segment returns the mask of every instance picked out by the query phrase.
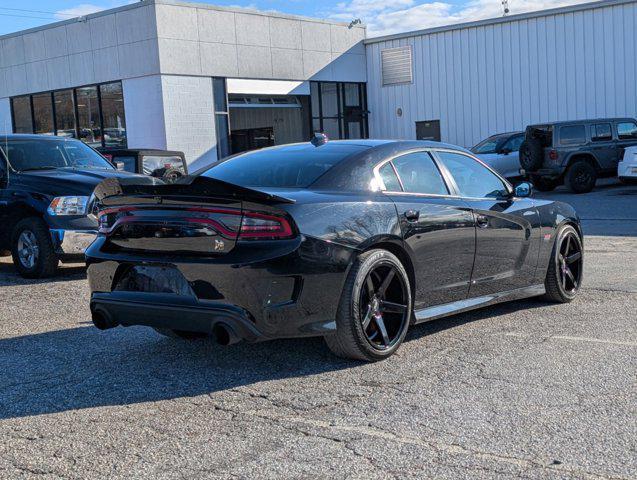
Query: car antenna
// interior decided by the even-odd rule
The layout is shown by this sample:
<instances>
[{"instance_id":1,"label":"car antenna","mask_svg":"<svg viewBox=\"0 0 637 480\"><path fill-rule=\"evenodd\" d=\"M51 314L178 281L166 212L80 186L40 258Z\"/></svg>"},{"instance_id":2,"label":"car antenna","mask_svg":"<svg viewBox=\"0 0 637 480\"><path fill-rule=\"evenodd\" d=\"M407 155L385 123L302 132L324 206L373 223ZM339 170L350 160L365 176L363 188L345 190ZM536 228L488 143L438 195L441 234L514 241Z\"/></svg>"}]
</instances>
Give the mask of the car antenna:
<instances>
[{"instance_id":1,"label":"car antenna","mask_svg":"<svg viewBox=\"0 0 637 480\"><path fill-rule=\"evenodd\" d=\"M329 139L326 134L318 132L315 132L312 139L311 140L312 145L316 146L314 147L319 147L326 144L329 140Z\"/></svg>"}]
</instances>

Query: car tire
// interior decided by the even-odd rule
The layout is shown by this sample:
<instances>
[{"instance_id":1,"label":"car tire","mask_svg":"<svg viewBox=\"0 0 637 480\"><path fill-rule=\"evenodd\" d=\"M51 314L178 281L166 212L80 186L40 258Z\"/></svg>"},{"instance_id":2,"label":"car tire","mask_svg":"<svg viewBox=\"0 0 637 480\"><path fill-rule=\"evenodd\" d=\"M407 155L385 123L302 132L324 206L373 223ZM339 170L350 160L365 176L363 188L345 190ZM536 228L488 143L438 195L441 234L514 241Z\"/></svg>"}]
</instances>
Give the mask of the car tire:
<instances>
[{"instance_id":1,"label":"car tire","mask_svg":"<svg viewBox=\"0 0 637 480\"><path fill-rule=\"evenodd\" d=\"M193 332L156 327L152 327L155 331L161 335L169 338L187 340L192 340L204 338L208 337L205 333L197 332Z\"/></svg>"},{"instance_id":2,"label":"car tire","mask_svg":"<svg viewBox=\"0 0 637 480\"><path fill-rule=\"evenodd\" d=\"M580 235L572 225L564 225L557 230L545 280L546 293L544 298L552 302L563 303L570 303L581 288L583 277L584 258L583 245Z\"/></svg>"},{"instance_id":3,"label":"car tire","mask_svg":"<svg viewBox=\"0 0 637 480\"><path fill-rule=\"evenodd\" d=\"M18 272L22 277L33 279L50 277L55 274L59 263L59 259L54 249L48 226L39 218L35 217L30 217L20 221L15 227L12 234L11 246L13 262Z\"/></svg>"},{"instance_id":4,"label":"car tire","mask_svg":"<svg viewBox=\"0 0 637 480\"><path fill-rule=\"evenodd\" d=\"M361 254L355 261L351 268L344 286L337 312L335 333L325 337L326 344L335 355L345 358L368 361L378 361L388 358L400 347L409 327L412 310L411 286L405 268L395 255L385 250L375 249Z\"/></svg>"},{"instance_id":5,"label":"car tire","mask_svg":"<svg viewBox=\"0 0 637 480\"><path fill-rule=\"evenodd\" d=\"M542 142L540 139L532 138L528 138L520 145L519 158L521 168L527 171L534 171L542 167L544 160L544 147Z\"/></svg>"},{"instance_id":6,"label":"car tire","mask_svg":"<svg viewBox=\"0 0 637 480\"><path fill-rule=\"evenodd\" d=\"M558 185L558 181L542 177L533 177L531 181L535 189L541 192L549 192L554 190Z\"/></svg>"},{"instance_id":7,"label":"car tire","mask_svg":"<svg viewBox=\"0 0 637 480\"><path fill-rule=\"evenodd\" d=\"M597 173L595 167L586 161L577 161L570 166L565 177L565 183L567 184L571 191L577 194L588 193L594 189L597 178Z\"/></svg>"}]
</instances>

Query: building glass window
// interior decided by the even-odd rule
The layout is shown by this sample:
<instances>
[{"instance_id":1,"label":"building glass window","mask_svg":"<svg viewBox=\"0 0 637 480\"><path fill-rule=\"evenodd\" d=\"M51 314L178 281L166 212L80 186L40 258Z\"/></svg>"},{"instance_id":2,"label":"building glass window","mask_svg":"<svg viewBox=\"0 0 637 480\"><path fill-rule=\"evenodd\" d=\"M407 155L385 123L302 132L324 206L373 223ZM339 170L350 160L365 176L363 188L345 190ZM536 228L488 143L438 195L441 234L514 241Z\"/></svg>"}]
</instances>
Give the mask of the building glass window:
<instances>
[{"instance_id":1,"label":"building glass window","mask_svg":"<svg viewBox=\"0 0 637 480\"><path fill-rule=\"evenodd\" d=\"M43 93L43 94L32 95L34 133L41 134L54 135L53 107L51 93Z\"/></svg>"},{"instance_id":2,"label":"building glass window","mask_svg":"<svg viewBox=\"0 0 637 480\"><path fill-rule=\"evenodd\" d=\"M80 88L76 90L78 123L79 137L84 142L93 147L98 147L102 146L102 136L98 90L96 86Z\"/></svg>"},{"instance_id":3,"label":"building glass window","mask_svg":"<svg viewBox=\"0 0 637 480\"><path fill-rule=\"evenodd\" d=\"M75 111L75 107L73 97L73 90L64 90L60 91L54 92L54 105L55 117L56 135L66 137L76 138Z\"/></svg>"},{"instance_id":4,"label":"building glass window","mask_svg":"<svg viewBox=\"0 0 637 480\"><path fill-rule=\"evenodd\" d=\"M215 125L217 141L217 155L218 159L222 159L230 155L231 151L228 104L227 99L226 78L213 78L213 97L215 112Z\"/></svg>"},{"instance_id":5,"label":"building glass window","mask_svg":"<svg viewBox=\"0 0 637 480\"><path fill-rule=\"evenodd\" d=\"M103 122L103 135L105 147L125 147L127 142L126 127L122 86L120 82L105 84L100 86L100 93L101 107Z\"/></svg>"},{"instance_id":6,"label":"building glass window","mask_svg":"<svg viewBox=\"0 0 637 480\"><path fill-rule=\"evenodd\" d=\"M13 131L16 133L33 133L33 127L31 107L30 96L19 97L13 98L11 102L13 123Z\"/></svg>"},{"instance_id":7,"label":"building glass window","mask_svg":"<svg viewBox=\"0 0 637 480\"><path fill-rule=\"evenodd\" d=\"M366 92L364 83L318 82L311 82L312 127L314 132L325 133L330 139L348 139L367 138L368 134L367 117Z\"/></svg>"},{"instance_id":8,"label":"building glass window","mask_svg":"<svg viewBox=\"0 0 637 480\"><path fill-rule=\"evenodd\" d=\"M77 138L94 147L127 147L123 94L121 81L105 84L36 94L11 98L11 107L14 133L54 134L60 136Z\"/></svg>"}]
</instances>

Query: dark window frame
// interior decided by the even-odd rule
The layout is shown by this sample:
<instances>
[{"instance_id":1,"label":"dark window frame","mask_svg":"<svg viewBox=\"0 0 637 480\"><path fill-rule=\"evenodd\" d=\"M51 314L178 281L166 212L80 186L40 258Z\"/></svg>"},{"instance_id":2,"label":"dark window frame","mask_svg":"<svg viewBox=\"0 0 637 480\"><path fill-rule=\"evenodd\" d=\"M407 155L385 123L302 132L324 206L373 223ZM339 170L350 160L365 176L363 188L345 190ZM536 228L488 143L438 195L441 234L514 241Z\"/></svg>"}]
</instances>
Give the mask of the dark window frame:
<instances>
[{"instance_id":1,"label":"dark window frame","mask_svg":"<svg viewBox=\"0 0 637 480\"><path fill-rule=\"evenodd\" d=\"M76 138L80 139L79 123L78 121L79 115L77 97L77 89L96 87L97 92L99 115L99 124L101 135L101 147L105 147L103 112L101 100L101 86L119 83L122 87L122 99L124 96L123 86L121 80L114 81L106 82L95 84L90 84L73 87L33 93L29 94L15 96L10 98L10 109L12 121L12 132L16 133L14 106L14 100L18 98L28 98L31 115L31 133L35 133L35 115L33 101L33 97L38 95L49 94L52 107L53 117L53 135L58 136L58 130L55 105L55 93L72 90L72 94L74 118L74 123ZM125 145L117 148L128 148L128 137L127 135ZM124 109L124 119L126 116L125 107Z\"/></svg>"},{"instance_id":2,"label":"dark window frame","mask_svg":"<svg viewBox=\"0 0 637 480\"><path fill-rule=\"evenodd\" d=\"M223 77L212 77L213 109L214 115L217 157L217 161L224 159L232 154L230 117L227 84L227 78ZM215 83L223 85L223 93L225 97L223 104L226 110L217 110L217 103ZM225 139L225 149L220 140L220 130L218 122L224 119L226 127L227 135Z\"/></svg>"}]
</instances>

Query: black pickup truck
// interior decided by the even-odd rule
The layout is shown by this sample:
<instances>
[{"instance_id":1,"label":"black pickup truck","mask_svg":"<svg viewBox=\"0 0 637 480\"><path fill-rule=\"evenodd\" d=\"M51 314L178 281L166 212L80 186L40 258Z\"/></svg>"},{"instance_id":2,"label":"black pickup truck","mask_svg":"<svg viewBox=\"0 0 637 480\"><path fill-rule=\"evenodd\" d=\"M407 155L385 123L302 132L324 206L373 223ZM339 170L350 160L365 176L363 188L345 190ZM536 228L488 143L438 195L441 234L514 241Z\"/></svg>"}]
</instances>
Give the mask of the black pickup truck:
<instances>
[{"instance_id":1,"label":"black pickup truck","mask_svg":"<svg viewBox=\"0 0 637 480\"><path fill-rule=\"evenodd\" d=\"M97 231L96 206L92 196L95 186L108 177L131 175L124 172L119 172L102 156L79 140L51 136L31 135L2 135L0 139L0 256L12 255L15 267L22 276L29 278L39 278L53 275L60 261L84 261L84 249L95 239Z\"/></svg>"}]
</instances>

